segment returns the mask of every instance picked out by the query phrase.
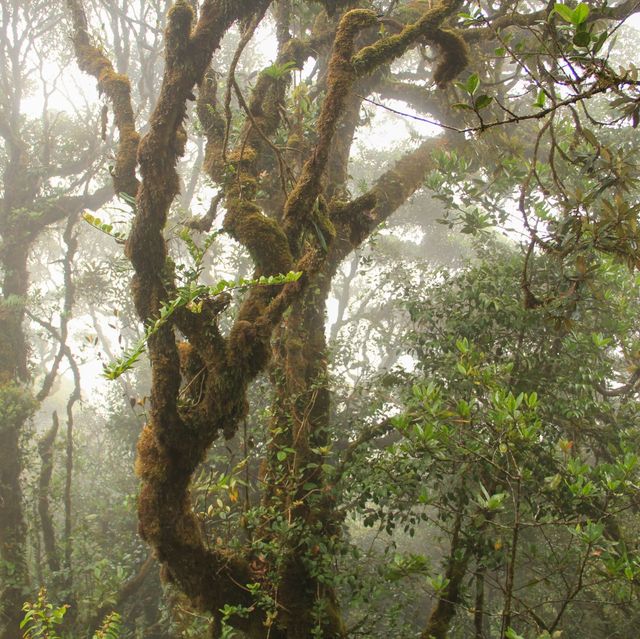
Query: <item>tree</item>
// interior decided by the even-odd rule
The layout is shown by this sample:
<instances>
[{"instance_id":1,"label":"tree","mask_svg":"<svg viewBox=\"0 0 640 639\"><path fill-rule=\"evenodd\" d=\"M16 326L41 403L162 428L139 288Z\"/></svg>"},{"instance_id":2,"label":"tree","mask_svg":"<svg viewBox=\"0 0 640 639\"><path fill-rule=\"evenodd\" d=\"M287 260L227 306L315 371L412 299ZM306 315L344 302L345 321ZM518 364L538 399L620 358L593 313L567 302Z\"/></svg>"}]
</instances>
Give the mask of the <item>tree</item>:
<instances>
[{"instance_id":1,"label":"tree","mask_svg":"<svg viewBox=\"0 0 640 639\"><path fill-rule=\"evenodd\" d=\"M110 101L120 136L113 176L115 190L135 205L135 217L125 248L134 270L132 293L138 315L147 325L145 341L152 369L151 410L138 444L137 470L142 482L138 508L141 533L162 562L166 579L176 584L196 607L212 614L214 637L234 627L251 637L341 637L348 633L341 617L332 557L340 546L343 514L336 503L329 434L330 397L325 340L325 305L333 277L344 258L421 187L429 170L458 157L453 151L466 145L464 133L495 131L510 124L545 122L535 141L523 149L531 161L528 185L537 178L535 157L542 146L551 155L558 150L552 126L557 113L600 95L615 93L622 102L616 106L633 120L637 105L635 78L615 71L602 50L616 24L634 10L634 1L611 8L560 5L550 14L546 5L490 5L477 12L456 1L438 4L388 2L373 8L339 0L316 3L282 1L272 6L279 51L275 63L258 73L251 86L242 88L234 76L239 59L259 25L267 23L272 2L207 0L199 4L178 0L169 11L165 39L165 69L158 100L146 125L137 125L128 77L116 72L106 54L93 44L81 1L68 0L77 60ZM267 440L260 505L237 513L237 538L229 543L207 543L190 500L190 484L214 439L236 437L246 415L248 388L267 369L273 389L273 406L263 438ZM217 189L209 216L197 222L198 229L210 230L219 203L224 203L223 231L244 248L256 271L237 309L231 305L230 283L212 284L201 281L204 248L185 234L194 261L189 269L169 256L164 229L181 182L175 166L187 147L188 101L194 100L206 146L203 168ZM400 100L444 124L450 133L423 139L376 179L374 185L357 198L350 193L349 161L363 103L374 93ZM557 183L559 216L549 218L547 240L529 223L532 240L546 250L563 235L560 222L567 223L574 239L585 205L595 209L587 225L592 236L603 230L602 212L593 205L622 184L619 179L576 208ZM226 96L220 97L212 56L235 22L241 38L228 70ZM624 224L606 222L610 246L594 241L596 248L631 256L633 207L628 205ZM114 377L132 365L143 345L109 370ZM465 211L466 229L485 224L477 211ZM449 85L472 64L472 73L455 89ZM524 99L513 97L523 82L529 91ZM418 72L397 70L409 58ZM495 94L477 92L483 84L497 86ZM302 71L310 58L317 64L310 73ZM239 503L236 493L228 492L231 504ZM534 91L537 111L528 108ZM296 72L302 80L292 87Z\"/></svg>"},{"instance_id":2,"label":"tree","mask_svg":"<svg viewBox=\"0 0 640 639\"><path fill-rule=\"evenodd\" d=\"M402 437L380 450L359 450L360 463L351 465L345 480L351 501L357 502L365 525L404 532L423 540L444 539L442 567L429 565L434 553L401 554L395 563L401 576L424 575L431 581L433 602L421 636L508 636L509 626L526 636L547 636L558 631L577 634L586 617L595 637L602 617L623 636L632 635L635 621L618 616L618 607L626 605L632 618L637 594L634 574L637 561L632 538L637 527L634 485L637 472L637 392L635 388L636 278L607 258L592 271L588 286L574 297L537 310L525 309L517 296L523 255L513 254L504 243L483 253L481 262L452 276L440 272L429 287L406 297L416 326L409 339L417 359L417 370L406 389L405 410L392 420ZM554 292L559 286L555 258L540 255L533 263L538 282ZM602 385L604 379L619 381L617 391ZM620 383L632 371L630 384Z\"/></svg>"}]
</instances>

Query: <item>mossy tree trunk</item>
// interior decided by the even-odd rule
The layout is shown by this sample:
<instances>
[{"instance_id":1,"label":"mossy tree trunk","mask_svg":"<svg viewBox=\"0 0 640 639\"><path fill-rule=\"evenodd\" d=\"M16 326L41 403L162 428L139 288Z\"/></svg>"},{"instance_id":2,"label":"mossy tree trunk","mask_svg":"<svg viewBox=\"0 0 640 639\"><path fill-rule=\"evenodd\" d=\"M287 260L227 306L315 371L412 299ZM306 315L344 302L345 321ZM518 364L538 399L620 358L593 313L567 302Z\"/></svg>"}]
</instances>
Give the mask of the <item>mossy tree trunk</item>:
<instances>
[{"instance_id":1,"label":"mossy tree trunk","mask_svg":"<svg viewBox=\"0 0 640 639\"><path fill-rule=\"evenodd\" d=\"M29 388L28 355L23 325L28 287L28 273L27 264L29 247L33 237L24 223L23 217L35 194L27 173L28 159L25 145L19 137L19 112L1 129L7 143L8 159L4 174L5 194L0 213L0 231L2 242L0 249L0 266L3 272L2 295L0 302L0 555L2 562L0 571L0 638L13 639L18 636L18 628L22 615L22 605L29 587L29 579L26 557L26 525L23 511L21 482L22 464L22 441L27 423L35 409L35 401ZM19 105L19 95L14 98Z\"/></svg>"},{"instance_id":2,"label":"mossy tree trunk","mask_svg":"<svg viewBox=\"0 0 640 639\"><path fill-rule=\"evenodd\" d=\"M102 52L91 45L81 1L67 0L73 19L76 54L81 68L94 75L113 106L120 135L115 188L136 196L136 218L125 250L134 267L133 298L141 320L150 320L177 291L163 233L169 209L178 191L176 164L186 145L186 104L195 85L199 86L198 108L207 142L204 169L221 189L226 211L223 227L251 255L257 276L302 271L300 280L281 286L255 287L248 292L228 331L218 321L230 302L225 296L204 301L199 314L182 307L148 341L152 371L151 410L138 445L137 471L142 481L139 503L140 532L155 550L166 578L177 585L197 608L212 613L215 633L220 631L220 610L226 606L239 607L224 620L255 639L302 639L318 627L322 636L333 639L345 635L332 587L319 578L317 569L341 531L329 478L325 474L329 410L324 309L332 278L341 261L420 186L437 143L429 140L380 178L365 196L351 200L343 187L353 132L357 126L360 101L353 94L354 83L398 58L423 38L439 40L442 24L460 6L454 0L427 11L399 34L375 40L379 24L375 12L359 9L336 15L343 3L326 3L331 19L319 17L311 34L299 39L290 37L286 10L279 11L279 65L294 61L300 67L308 57L326 57L326 90L316 123L314 143L294 139L295 127L290 131L291 147L298 155L298 175L288 173L281 153L270 140L280 125L289 74L261 74L247 100L231 77L230 84L247 119L238 145L230 151L214 75L207 72L213 55L228 28L237 20L243 25L239 53L271 3L267 1L204 0L197 21L190 2L177 0L169 12L166 33L165 76L146 134L138 144L127 78L116 74ZM266 514L260 530L279 548L273 557L257 561L252 549L207 544L193 510L189 490L191 479L216 436L234 437L246 413L248 385L269 366L274 342L273 376L276 400L263 506L285 524L276 532ZM466 65L466 44L454 36L443 49L449 75ZM190 403L179 401L180 393L188 393L193 371L200 371L199 391ZM269 594L276 608L269 610L253 596L249 585ZM362 47L358 40L364 33L371 45ZM142 180L135 182L136 157ZM175 330L185 339L178 347Z\"/></svg>"},{"instance_id":3,"label":"mossy tree trunk","mask_svg":"<svg viewBox=\"0 0 640 639\"><path fill-rule=\"evenodd\" d=\"M29 585L26 555L26 528L22 503L21 477L22 469L21 441L25 431L25 427L35 408L34 401L26 385L27 379L26 351L24 334L22 330L27 276L24 249L20 251L4 249L2 262L5 271L0 312L0 554L2 561L0 573L0 638L5 639L15 639L18 635L18 628L22 615L21 610Z\"/></svg>"},{"instance_id":4,"label":"mossy tree trunk","mask_svg":"<svg viewBox=\"0 0 640 639\"><path fill-rule=\"evenodd\" d=\"M278 605L282 607L288 639L309 637L320 629L323 637L334 639L346 636L332 582L335 547L341 536L341 522L334 506L334 499L324 466L329 453L330 399L325 332L325 310L331 279L319 274L299 299L295 301L275 340L272 377L274 381L276 399L273 409L272 432L267 480L269 488L265 502L267 509L284 512L291 525L283 539L275 542L283 557L276 596Z\"/></svg>"}]
</instances>

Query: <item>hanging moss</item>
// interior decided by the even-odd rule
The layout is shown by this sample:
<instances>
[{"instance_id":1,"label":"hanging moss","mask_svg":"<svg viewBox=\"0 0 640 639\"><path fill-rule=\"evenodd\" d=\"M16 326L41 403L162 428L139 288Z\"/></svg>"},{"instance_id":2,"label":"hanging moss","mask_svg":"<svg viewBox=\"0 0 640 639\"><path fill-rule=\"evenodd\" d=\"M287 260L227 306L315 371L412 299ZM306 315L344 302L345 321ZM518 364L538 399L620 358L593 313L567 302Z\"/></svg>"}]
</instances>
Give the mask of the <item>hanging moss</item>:
<instances>
[{"instance_id":1,"label":"hanging moss","mask_svg":"<svg viewBox=\"0 0 640 639\"><path fill-rule=\"evenodd\" d=\"M431 39L439 48L441 53L441 57L434 72L434 81L439 86L444 86L459 75L470 64L470 51L468 45L458 31L449 29L440 29L434 33Z\"/></svg>"}]
</instances>

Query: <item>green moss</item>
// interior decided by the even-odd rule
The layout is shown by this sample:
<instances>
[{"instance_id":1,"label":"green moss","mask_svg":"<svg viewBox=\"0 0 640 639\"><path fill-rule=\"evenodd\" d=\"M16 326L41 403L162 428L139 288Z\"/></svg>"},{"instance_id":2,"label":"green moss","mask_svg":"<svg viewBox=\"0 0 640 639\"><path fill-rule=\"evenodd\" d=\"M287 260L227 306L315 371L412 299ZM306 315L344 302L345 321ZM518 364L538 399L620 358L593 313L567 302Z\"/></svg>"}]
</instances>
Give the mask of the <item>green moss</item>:
<instances>
[{"instance_id":1,"label":"green moss","mask_svg":"<svg viewBox=\"0 0 640 639\"><path fill-rule=\"evenodd\" d=\"M0 429L13 428L20 426L33 416L38 407L38 403L29 389L12 381L0 385L0 415L2 415L2 419L0 419Z\"/></svg>"},{"instance_id":2,"label":"green moss","mask_svg":"<svg viewBox=\"0 0 640 639\"><path fill-rule=\"evenodd\" d=\"M320 194L313 209L313 219L317 228L313 229L322 236L318 238L321 244L323 249L327 250L328 246L332 243L336 236L336 229L329 216L327 204L322 196Z\"/></svg>"},{"instance_id":3,"label":"green moss","mask_svg":"<svg viewBox=\"0 0 640 639\"><path fill-rule=\"evenodd\" d=\"M404 54L406 50L422 38L433 39L440 30L441 23L458 8L460 4L459 0L446 0L435 7L424 12L416 22L406 25L401 32L381 39L372 45L365 47L355 55L352 62L356 72L359 76L371 73L382 65L391 62Z\"/></svg>"},{"instance_id":4,"label":"green moss","mask_svg":"<svg viewBox=\"0 0 640 639\"><path fill-rule=\"evenodd\" d=\"M112 104L115 120L120 136L119 144L113 176L114 188L117 193L123 192L135 198L138 186L135 170L137 163L137 152L140 138L135 129L135 124L130 95L130 82L126 75L117 73L109 60L100 49L83 41L76 36L75 41L76 52L80 68L85 72L95 77L98 83L98 91L108 96Z\"/></svg>"},{"instance_id":5,"label":"green moss","mask_svg":"<svg viewBox=\"0 0 640 639\"><path fill-rule=\"evenodd\" d=\"M259 207L251 202L237 199L227 201L228 212L224 222L224 228L237 240L246 247L253 259L260 274L270 275L288 272L291 268L293 260L286 237L276 221L263 215Z\"/></svg>"},{"instance_id":6,"label":"green moss","mask_svg":"<svg viewBox=\"0 0 640 639\"><path fill-rule=\"evenodd\" d=\"M379 178L376 190L379 202L384 201L389 206L396 208L405 201L407 195L405 191L401 174L394 170L390 170Z\"/></svg>"},{"instance_id":7,"label":"green moss","mask_svg":"<svg viewBox=\"0 0 640 639\"><path fill-rule=\"evenodd\" d=\"M377 24L376 14L370 10L356 9L345 14L339 24L327 73L327 94L317 123L318 139L315 151L304 165L302 172L284 207L284 216L289 243L299 254L301 245L301 238L309 224L309 214L314 206L321 189L321 180L326 169L331 146L339 119L343 114L346 101L355 80L355 75L351 60L354 48L354 39L361 29Z\"/></svg>"},{"instance_id":8,"label":"green moss","mask_svg":"<svg viewBox=\"0 0 640 639\"><path fill-rule=\"evenodd\" d=\"M291 133L287 140L287 147L297 150L302 146L302 140L301 136L296 133Z\"/></svg>"},{"instance_id":9,"label":"green moss","mask_svg":"<svg viewBox=\"0 0 640 639\"><path fill-rule=\"evenodd\" d=\"M396 34L383 39L372 45L365 47L354 57L352 62L357 74L362 75L370 73L383 63L398 57L404 53L406 39L400 34Z\"/></svg>"}]
</instances>

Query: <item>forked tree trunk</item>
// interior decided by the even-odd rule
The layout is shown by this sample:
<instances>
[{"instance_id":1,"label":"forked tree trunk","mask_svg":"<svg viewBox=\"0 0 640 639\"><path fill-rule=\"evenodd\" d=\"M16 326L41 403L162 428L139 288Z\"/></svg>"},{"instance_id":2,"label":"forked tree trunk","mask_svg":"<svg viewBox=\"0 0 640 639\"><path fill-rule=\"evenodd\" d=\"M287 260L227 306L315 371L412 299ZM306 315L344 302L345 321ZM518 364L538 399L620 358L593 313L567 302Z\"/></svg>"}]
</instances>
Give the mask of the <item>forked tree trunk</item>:
<instances>
[{"instance_id":1,"label":"forked tree trunk","mask_svg":"<svg viewBox=\"0 0 640 639\"><path fill-rule=\"evenodd\" d=\"M357 52L356 38L363 32L380 27L374 10L352 10L318 36L289 43L285 32L280 32L282 64L295 60L300 65L326 41L332 48L327 70L326 90L316 125L317 139L305 152L300 171L289 190L286 171L280 171L286 198L275 215L265 216L257 201L265 157L275 149L268 137L276 133L288 80L261 73L249 101L235 90L247 118L240 145L226 156L218 118L203 118L207 144L204 169L221 185L227 211L222 228L251 255L257 276L272 276L294 270L304 272L300 280L281 287L256 287L247 294L227 333L220 330L218 320L230 301L223 296L203 301L201 314L181 307L147 340L152 378L150 417L139 441L137 469L142 481L138 508L141 534L154 548L166 574L198 608L212 613L220 632L220 609L229 604L239 608L227 621L253 639L307 639L318 626L322 637L336 639L345 635L332 590L316 571L339 532L330 487L322 469L329 402L323 311L332 276L343 257L421 185L434 146L430 144L383 176L369 194L350 202L324 192L326 175L336 176L329 160L339 120L353 99L352 84L399 57L425 35L438 36L442 22L459 9L460 0L450 0L426 12L400 37L386 38ZM169 209L178 191L179 179L175 166L186 145L186 102L196 84L206 91L205 76L212 54L231 25L238 20L247 28L241 41L264 16L270 0L209 0L201 5L197 23L187 0L177 0L169 12L166 33L166 64L162 88L147 133L138 145L128 80L116 74L101 50L91 46L81 1L67 0L74 21L74 43L81 68L95 76L114 109L120 140L114 176L116 188L136 197L136 216L125 250L135 270L132 288L135 307L142 321L153 320L177 293L163 234ZM272 533L279 556L267 567L256 566L252 552L206 544L188 493L192 477L216 436L233 437L246 414L247 387L268 365L273 334L278 337L275 360L283 375L276 385L277 408L266 503L284 524ZM200 393L189 406L181 401L181 381L195 366L204 373ZM246 584L263 583L265 570L272 576L264 586L277 603L274 624ZM466 45L459 36L448 35L445 55L451 72L451 48L460 71L466 64ZM338 172L345 174L348 146ZM186 339L178 348L175 329ZM136 157L142 181L135 180ZM333 246L338 231L339 249Z\"/></svg>"}]
</instances>

